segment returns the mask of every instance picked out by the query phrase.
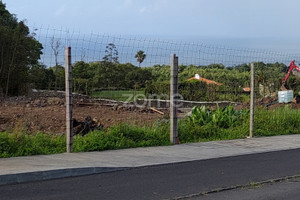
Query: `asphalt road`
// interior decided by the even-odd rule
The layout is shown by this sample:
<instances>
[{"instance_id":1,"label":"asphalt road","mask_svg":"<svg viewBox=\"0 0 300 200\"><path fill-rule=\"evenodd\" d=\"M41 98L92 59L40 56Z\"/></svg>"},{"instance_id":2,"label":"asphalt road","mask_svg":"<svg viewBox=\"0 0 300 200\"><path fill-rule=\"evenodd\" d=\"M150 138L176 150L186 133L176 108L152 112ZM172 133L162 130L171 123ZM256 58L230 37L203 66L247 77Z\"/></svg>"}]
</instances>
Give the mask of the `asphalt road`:
<instances>
[{"instance_id":1,"label":"asphalt road","mask_svg":"<svg viewBox=\"0 0 300 200\"><path fill-rule=\"evenodd\" d=\"M128 199L132 200L151 199L168 199L185 197L218 188L224 188L233 187L237 185L246 185L250 183L296 175L300 175L300 149L292 150L246 155L181 163L131 169L127 170L95 175L61 179L12 185L0 186L0 200L11 199L73 199L120 199L124 200ZM194 198L200 199L205 197L198 196Z\"/></svg>"},{"instance_id":2,"label":"asphalt road","mask_svg":"<svg viewBox=\"0 0 300 200\"><path fill-rule=\"evenodd\" d=\"M254 186L240 189L221 192L205 195L197 196L192 198L188 198L188 200L255 200L299 200L300 196L300 178L297 179L289 180L281 182L259 185Z\"/></svg>"}]
</instances>

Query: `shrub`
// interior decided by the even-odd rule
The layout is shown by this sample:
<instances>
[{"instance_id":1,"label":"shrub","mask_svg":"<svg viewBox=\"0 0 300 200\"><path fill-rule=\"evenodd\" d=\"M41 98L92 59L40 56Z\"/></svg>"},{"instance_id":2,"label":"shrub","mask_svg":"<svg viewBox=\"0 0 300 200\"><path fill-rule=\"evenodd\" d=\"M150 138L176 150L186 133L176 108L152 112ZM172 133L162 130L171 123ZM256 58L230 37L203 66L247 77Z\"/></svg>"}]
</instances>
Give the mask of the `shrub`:
<instances>
[{"instance_id":1,"label":"shrub","mask_svg":"<svg viewBox=\"0 0 300 200\"><path fill-rule=\"evenodd\" d=\"M38 133L34 135L28 135L22 132L18 133L10 133L4 132L0 134L0 157L24 156L30 155L43 154L47 154L60 153L65 152L65 138L61 136L52 136L41 133Z\"/></svg>"}]
</instances>

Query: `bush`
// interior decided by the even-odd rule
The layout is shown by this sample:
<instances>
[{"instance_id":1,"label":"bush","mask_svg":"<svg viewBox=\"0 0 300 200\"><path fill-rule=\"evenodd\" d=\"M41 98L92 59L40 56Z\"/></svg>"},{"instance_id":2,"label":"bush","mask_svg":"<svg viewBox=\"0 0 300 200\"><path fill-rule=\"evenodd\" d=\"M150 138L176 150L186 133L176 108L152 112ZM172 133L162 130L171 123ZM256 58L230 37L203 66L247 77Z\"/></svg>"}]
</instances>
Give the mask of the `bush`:
<instances>
[{"instance_id":1,"label":"bush","mask_svg":"<svg viewBox=\"0 0 300 200\"><path fill-rule=\"evenodd\" d=\"M235 110L231 105L224 108L219 108L219 107L215 110L211 110L204 106L198 107L194 107L192 110L192 114L185 120L180 121L179 126L179 137L182 142L193 142L213 140L230 139L240 138L246 136L248 128L249 110Z\"/></svg>"},{"instance_id":2,"label":"bush","mask_svg":"<svg viewBox=\"0 0 300 200\"><path fill-rule=\"evenodd\" d=\"M77 136L74 142L74 152L87 151L96 151L116 149L127 148L142 147L151 146L170 145L168 132L169 133L167 124L162 124L158 123L150 127L141 127L124 124L117 125L110 128L106 131L95 131L90 133L85 136Z\"/></svg>"},{"instance_id":3,"label":"bush","mask_svg":"<svg viewBox=\"0 0 300 200\"><path fill-rule=\"evenodd\" d=\"M92 151L97 151L127 148L154 146L169 145L169 127L168 123L158 122L152 126L146 127L140 127L131 125L123 124L111 127L109 129L102 131L95 131L83 136L76 136L73 143L75 152ZM49 154L62 153L66 151L65 138L64 136L52 136L42 133L38 133L34 135L28 135L22 132L16 133L10 133L4 132L0 134L0 157L6 157L23 156L43 154Z\"/></svg>"},{"instance_id":4,"label":"bush","mask_svg":"<svg viewBox=\"0 0 300 200\"><path fill-rule=\"evenodd\" d=\"M222 100L235 101L239 101L243 102L249 100L249 95L243 92L242 88L238 88L226 86L222 85L220 86L213 84L208 84L208 86L205 82L194 80L189 81L183 81L178 84L178 92L182 95L184 100L195 101L217 101ZM170 82L147 82L145 90L146 97L150 97L154 95L169 96L170 86Z\"/></svg>"},{"instance_id":5,"label":"bush","mask_svg":"<svg viewBox=\"0 0 300 200\"><path fill-rule=\"evenodd\" d=\"M40 133L33 135L28 135L24 133L14 133L10 134L6 132L0 134L0 157L24 156L30 155L43 154L49 154L60 153L65 152L65 138L61 136L52 136Z\"/></svg>"}]
</instances>

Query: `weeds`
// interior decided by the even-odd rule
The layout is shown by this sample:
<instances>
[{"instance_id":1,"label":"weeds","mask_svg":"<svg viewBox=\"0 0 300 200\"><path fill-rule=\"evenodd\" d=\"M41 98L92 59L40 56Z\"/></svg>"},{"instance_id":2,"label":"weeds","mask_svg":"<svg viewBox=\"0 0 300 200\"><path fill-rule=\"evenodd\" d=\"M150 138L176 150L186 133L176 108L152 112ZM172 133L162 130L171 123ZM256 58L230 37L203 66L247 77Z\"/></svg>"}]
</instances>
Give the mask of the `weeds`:
<instances>
[{"instance_id":1,"label":"weeds","mask_svg":"<svg viewBox=\"0 0 300 200\"><path fill-rule=\"evenodd\" d=\"M51 136L46 134L40 133L33 135L28 135L22 132L16 133L9 133L5 132L0 134L0 157L4 157L23 156L41 154L49 154L60 153L65 152L65 139L60 136Z\"/></svg>"},{"instance_id":2,"label":"weeds","mask_svg":"<svg viewBox=\"0 0 300 200\"><path fill-rule=\"evenodd\" d=\"M179 137L182 142L194 142L214 140L229 139L233 139L245 137L247 133L248 129L248 122L249 110L234 110L233 106L228 106L223 108L219 108L219 107L215 110L211 110L204 106L199 107L195 107L192 109L192 113L187 120L184 120L179 123Z\"/></svg>"},{"instance_id":3,"label":"weeds","mask_svg":"<svg viewBox=\"0 0 300 200\"><path fill-rule=\"evenodd\" d=\"M139 127L125 124L121 124L110 128L104 131L95 131L83 136L76 136L74 139L74 152L91 151L96 151L138 147L155 146L170 145L168 131L169 126L164 123L157 123L150 127ZM43 154L52 154L66 152L65 137L63 136L51 136L46 134L40 133L33 135L28 135L22 132L16 133L10 133L4 132L0 134L0 157L6 157L23 156Z\"/></svg>"},{"instance_id":4,"label":"weeds","mask_svg":"<svg viewBox=\"0 0 300 200\"><path fill-rule=\"evenodd\" d=\"M246 119L249 114L249 110L235 110L233 106L229 104L229 106L222 108L219 107L215 110L210 110L205 106L198 107L194 107L192 110L192 115L188 117L188 122L192 124L197 125L203 126L209 124L216 127L221 128L227 128L239 125L244 119Z\"/></svg>"},{"instance_id":5,"label":"weeds","mask_svg":"<svg viewBox=\"0 0 300 200\"><path fill-rule=\"evenodd\" d=\"M121 124L110 128L106 131L95 131L90 133L85 136L77 136L74 141L74 152L87 151L96 151L116 149L127 148L154 146L168 145L170 144L169 140L168 131L166 130L168 126L164 125L165 126L154 125L151 127L141 127L133 126L125 124Z\"/></svg>"},{"instance_id":6,"label":"weeds","mask_svg":"<svg viewBox=\"0 0 300 200\"><path fill-rule=\"evenodd\" d=\"M287 106L279 108L272 110L260 109L256 109L255 114L255 135L264 136L282 135L293 134L299 134L300 132L300 111L290 108L287 104Z\"/></svg>"}]
</instances>

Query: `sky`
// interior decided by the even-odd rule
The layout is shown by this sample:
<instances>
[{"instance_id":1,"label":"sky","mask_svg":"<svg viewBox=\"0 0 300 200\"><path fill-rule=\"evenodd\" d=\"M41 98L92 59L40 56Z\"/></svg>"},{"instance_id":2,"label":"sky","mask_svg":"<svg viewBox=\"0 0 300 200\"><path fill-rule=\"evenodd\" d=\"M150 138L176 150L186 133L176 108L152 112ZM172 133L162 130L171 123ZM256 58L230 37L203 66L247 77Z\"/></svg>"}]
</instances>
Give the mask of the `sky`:
<instances>
[{"instance_id":1,"label":"sky","mask_svg":"<svg viewBox=\"0 0 300 200\"><path fill-rule=\"evenodd\" d=\"M295 38L299 36L300 0L84 0L53 0L49 1L37 0L3 0L10 12L16 14L20 20L26 19L29 24L74 28L89 32L91 31L118 34L141 35L145 34L150 35L199 36L212 37L255 38L280 38L284 39Z\"/></svg>"},{"instance_id":2,"label":"sky","mask_svg":"<svg viewBox=\"0 0 300 200\"><path fill-rule=\"evenodd\" d=\"M300 53L300 0L84 0L2 0L6 5L8 10L12 13L16 14L19 20L26 19L28 25L80 30L81 33L98 33L122 35L152 36L158 38L178 38L188 40L203 40L209 43L246 48L262 48L294 53Z\"/></svg>"}]
</instances>

